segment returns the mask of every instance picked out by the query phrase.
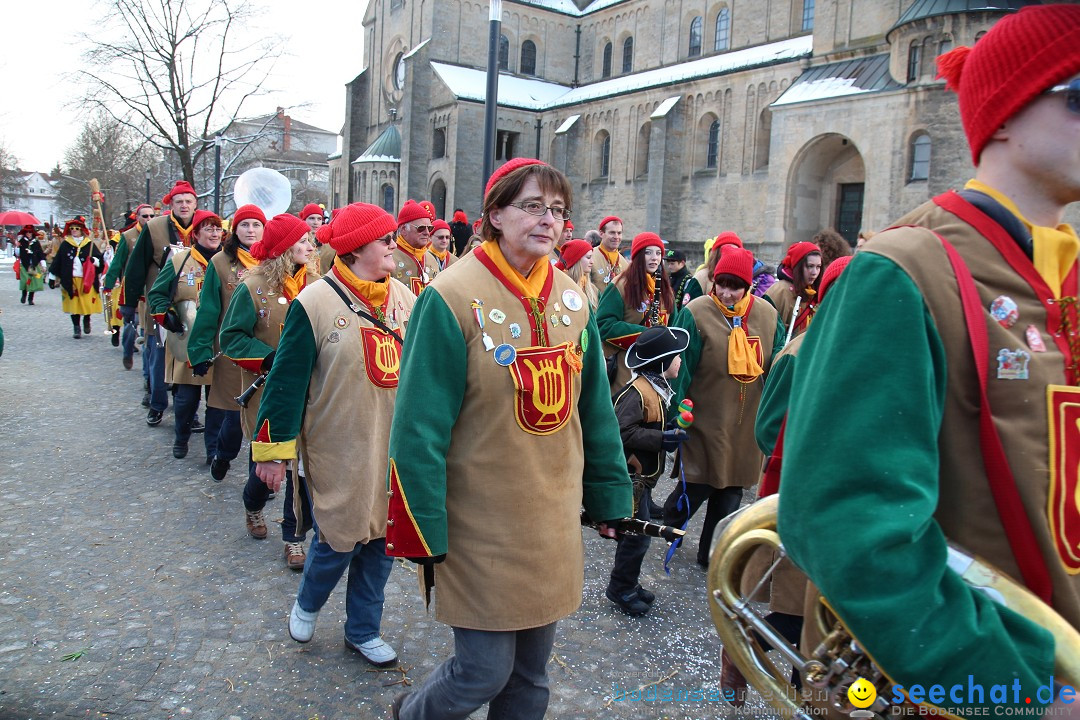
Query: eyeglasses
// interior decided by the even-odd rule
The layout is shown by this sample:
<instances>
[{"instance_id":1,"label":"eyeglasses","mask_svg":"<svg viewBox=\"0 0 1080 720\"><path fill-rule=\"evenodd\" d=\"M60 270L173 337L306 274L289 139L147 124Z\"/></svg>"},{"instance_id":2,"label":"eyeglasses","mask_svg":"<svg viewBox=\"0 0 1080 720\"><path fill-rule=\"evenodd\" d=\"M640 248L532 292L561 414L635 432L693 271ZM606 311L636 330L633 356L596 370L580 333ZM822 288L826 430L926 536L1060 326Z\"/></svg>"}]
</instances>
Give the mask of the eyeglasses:
<instances>
[{"instance_id":1,"label":"eyeglasses","mask_svg":"<svg viewBox=\"0 0 1080 720\"><path fill-rule=\"evenodd\" d=\"M1080 114L1080 78L1074 78L1069 83L1054 86L1043 92L1043 94L1053 94L1066 93L1066 104L1069 111L1073 113Z\"/></svg>"},{"instance_id":2,"label":"eyeglasses","mask_svg":"<svg viewBox=\"0 0 1080 720\"><path fill-rule=\"evenodd\" d=\"M528 201L520 203L509 203L510 205L518 208L534 216L543 216L549 209L555 219L565 221L570 219L571 215L571 210L558 206L548 206L542 203L535 201Z\"/></svg>"},{"instance_id":3,"label":"eyeglasses","mask_svg":"<svg viewBox=\"0 0 1080 720\"><path fill-rule=\"evenodd\" d=\"M374 242L377 243L382 244L388 247L394 246L396 244L396 240L392 234L375 240Z\"/></svg>"},{"instance_id":4,"label":"eyeglasses","mask_svg":"<svg viewBox=\"0 0 1080 720\"><path fill-rule=\"evenodd\" d=\"M434 230L434 226L413 226L415 230L420 233L424 233L431 234Z\"/></svg>"}]
</instances>

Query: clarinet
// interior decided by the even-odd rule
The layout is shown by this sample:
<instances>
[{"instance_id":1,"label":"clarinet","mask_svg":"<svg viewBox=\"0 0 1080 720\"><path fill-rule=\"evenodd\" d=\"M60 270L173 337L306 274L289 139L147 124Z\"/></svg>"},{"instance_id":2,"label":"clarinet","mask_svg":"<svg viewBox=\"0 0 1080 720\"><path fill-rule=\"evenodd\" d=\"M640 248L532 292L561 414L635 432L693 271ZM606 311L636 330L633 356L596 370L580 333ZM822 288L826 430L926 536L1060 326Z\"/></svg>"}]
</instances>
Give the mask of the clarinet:
<instances>
[{"instance_id":1,"label":"clarinet","mask_svg":"<svg viewBox=\"0 0 1080 720\"><path fill-rule=\"evenodd\" d=\"M654 273L655 284L653 297L650 303L648 319L650 327L655 327L660 325L660 309L662 289L663 263L661 262Z\"/></svg>"}]
</instances>

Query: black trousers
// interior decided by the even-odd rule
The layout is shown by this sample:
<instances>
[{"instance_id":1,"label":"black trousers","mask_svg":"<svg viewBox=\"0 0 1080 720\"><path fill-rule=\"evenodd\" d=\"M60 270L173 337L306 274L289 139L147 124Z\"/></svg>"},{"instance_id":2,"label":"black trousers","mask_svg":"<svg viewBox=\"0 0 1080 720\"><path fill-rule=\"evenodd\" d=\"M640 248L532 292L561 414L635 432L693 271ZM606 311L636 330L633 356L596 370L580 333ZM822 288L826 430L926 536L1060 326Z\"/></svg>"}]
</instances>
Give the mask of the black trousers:
<instances>
[{"instance_id":1,"label":"black trousers","mask_svg":"<svg viewBox=\"0 0 1080 720\"><path fill-rule=\"evenodd\" d=\"M608 588L612 593L621 596L626 595L635 590L638 585L642 563L650 544L651 538L647 536L631 535L623 535L617 539L618 545L610 577ZM649 510L648 495L642 486L642 492L635 492L635 504L637 508L634 517L648 522L651 518Z\"/></svg>"},{"instance_id":2,"label":"black trousers","mask_svg":"<svg viewBox=\"0 0 1080 720\"><path fill-rule=\"evenodd\" d=\"M698 545L697 562L704 567L708 565L713 533L718 522L738 509L742 501L743 487L731 487L719 489L703 484L686 482L686 500L682 499L682 484L678 482L664 504L664 524L681 528L693 516L703 503L707 501L706 515Z\"/></svg>"}]
</instances>

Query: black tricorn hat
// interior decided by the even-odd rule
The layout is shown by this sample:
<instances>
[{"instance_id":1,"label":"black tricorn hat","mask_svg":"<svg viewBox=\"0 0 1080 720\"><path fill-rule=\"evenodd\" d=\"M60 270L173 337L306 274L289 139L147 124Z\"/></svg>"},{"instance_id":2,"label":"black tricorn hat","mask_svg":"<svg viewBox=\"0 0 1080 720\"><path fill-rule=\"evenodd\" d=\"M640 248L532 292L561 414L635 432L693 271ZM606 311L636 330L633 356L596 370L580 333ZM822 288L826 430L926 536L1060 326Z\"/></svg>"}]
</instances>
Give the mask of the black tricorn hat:
<instances>
[{"instance_id":1,"label":"black tricorn hat","mask_svg":"<svg viewBox=\"0 0 1080 720\"><path fill-rule=\"evenodd\" d=\"M667 357L677 355L687 348L689 340L689 333L683 328L658 326L647 329L641 333L635 342L628 350L625 357L625 365L632 370L645 366Z\"/></svg>"}]
</instances>

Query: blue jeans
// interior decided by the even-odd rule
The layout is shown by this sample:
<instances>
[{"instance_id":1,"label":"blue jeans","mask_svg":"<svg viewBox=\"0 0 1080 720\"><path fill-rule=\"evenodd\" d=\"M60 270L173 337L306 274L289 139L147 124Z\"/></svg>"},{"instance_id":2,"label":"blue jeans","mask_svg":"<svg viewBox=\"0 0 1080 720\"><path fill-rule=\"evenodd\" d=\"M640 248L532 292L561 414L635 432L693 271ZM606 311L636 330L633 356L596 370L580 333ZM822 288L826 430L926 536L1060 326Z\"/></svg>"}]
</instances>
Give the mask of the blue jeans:
<instances>
[{"instance_id":1,"label":"blue jeans","mask_svg":"<svg viewBox=\"0 0 1080 720\"><path fill-rule=\"evenodd\" d=\"M213 455L224 460L232 461L238 456L243 440L243 433L239 411L214 409L207 404L205 427L205 434L216 438ZM211 414L214 410L221 415L215 417ZM208 441L208 454L210 446Z\"/></svg>"},{"instance_id":2,"label":"blue jeans","mask_svg":"<svg viewBox=\"0 0 1080 720\"><path fill-rule=\"evenodd\" d=\"M379 637L384 600L384 589L394 561L385 553L385 538L375 539L365 543L357 543L350 552L337 552L316 535L308 552L297 596L298 605L307 612L319 612L347 568L349 572L347 583L345 637L355 646Z\"/></svg>"},{"instance_id":3,"label":"blue jeans","mask_svg":"<svg viewBox=\"0 0 1080 720\"><path fill-rule=\"evenodd\" d=\"M463 720L485 703L489 703L488 720L540 720L544 717L549 698L549 685L546 668L554 643L556 626L554 622L548 625L520 631L485 631L454 627L455 654L435 669L418 691L406 696L399 713L400 720Z\"/></svg>"},{"instance_id":4,"label":"blue jeans","mask_svg":"<svg viewBox=\"0 0 1080 720\"><path fill-rule=\"evenodd\" d=\"M123 357L129 359L133 357L135 344L135 340L138 334L138 325L137 320L133 322L124 321L121 332L121 341Z\"/></svg>"},{"instance_id":5,"label":"blue jeans","mask_svg":"<svg viewBox=\"0 0 1080 720\"><path fill-rule=\"evenodd\" d=\"M156 332L147 332L144 352L148 355L150 391L151 396L150 409L163 412L168 408L168 395L164 378L165 366L165 352Z\"/></svg>"},{"instance_id":6,"label":"blue jeans","mask_svg":"<svg viewBox=\"0 0 1080 720\"><path fill-rule=\"evenodd\" d=\"M283 487L283 501L282 538L284 542L303 542L306 537L306 530L297 527L297 521L293 507L292 494L294 484L291 471L287 471L286 482ZM248 462L249 472L247 481L243 490L243 502L247 511L255 512L263 509L267 502L270 491L267 485L256 476L255 469L256 465L252 458L250 448ZM306 517L311 518L310 502L303 486L297 490L303 494L301 499Z\"/></svg>"}]
</instances>

